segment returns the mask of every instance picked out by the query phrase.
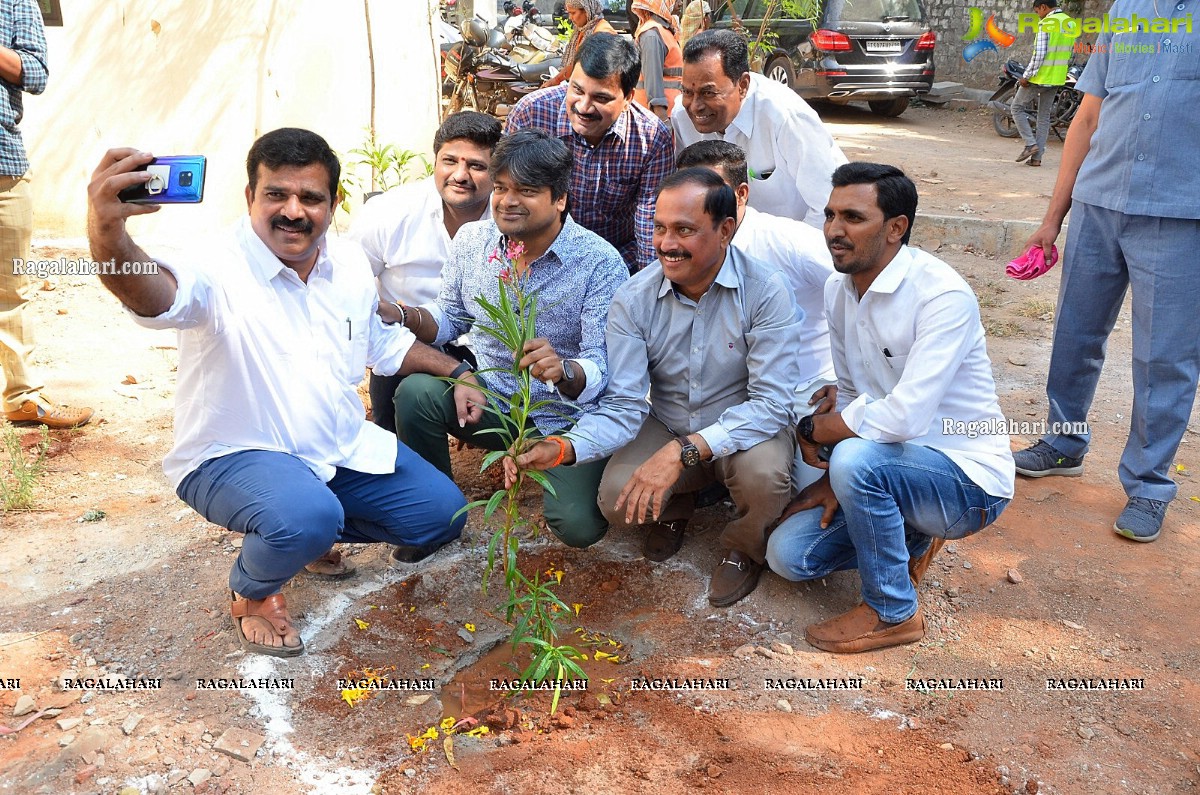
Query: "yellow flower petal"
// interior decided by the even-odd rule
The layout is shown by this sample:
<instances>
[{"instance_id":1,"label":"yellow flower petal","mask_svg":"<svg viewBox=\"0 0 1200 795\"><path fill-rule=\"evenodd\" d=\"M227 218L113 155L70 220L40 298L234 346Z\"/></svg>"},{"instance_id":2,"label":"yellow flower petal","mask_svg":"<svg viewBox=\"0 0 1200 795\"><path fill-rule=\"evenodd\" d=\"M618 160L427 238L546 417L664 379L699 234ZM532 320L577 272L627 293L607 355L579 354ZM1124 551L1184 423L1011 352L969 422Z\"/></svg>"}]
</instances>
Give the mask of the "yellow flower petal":
<instances>
[{"instance_id":1,"label":"yellow flower petal","mask_svg":"<svg viewBox=\"0 0 1200 795\"><path fill-rule=\"evenodd\" d=\"M465 732L466 736L477 737L488 734L490 731L489 727L482 725Z\"/></svg>"},{"instance_id":2,"label":"yellow flower petal","mask_svg":"<svg viewBox=\"0 0 1200 795\"><path fill-rule=\"evenodd\" d=\"M576 616L578 617L581 609L584 605L581 603L573 603L572 606L574 610Z\"/></svg>"},{"instance_id":3,"label":"yellow flower petal","mask_svg":"<svg viewBox=\"0 0 1200 795\"><path fill-rule=\"evenodd\" d=\"M477 627L472 623L465 623L464 625L467 631L471 632L475 632Z\"/></svg>"},{"instance_id":4,"label":"yellow flower petal","mask_svg":"<svg viewBox=\"0 0 1200 795\"><path fill-rule=\"evenodd\" d=\"M426 663L421 666L421 670L429 669L432 666L428 663Z\"/></svg>"},{"instance_id":5,"label":"yellow flower petal","mask_svg":"<svg viewBox=\"0 0 1200 795\"><path fill-rule=\"evenodd\" d=\"M457 719L453 717L447 717L442 720L440 724L442 730L447 731L453 727L457 721Z\"/></svg>"},{"instance_id":6,"label":"yellow flower petal","mask_svg":"<svg viewBox=\"0 0 1200 795\"><path fill-rule=\"evenodd\" d=\"M415 606L410 606L409 611L410 613L415 611Z\"/></svg>"},{"instance_id":7,"label":"yellow flower petal","mask_svg":"<svg viewBox=\"0 0 1200 795\"><path fill-rule=\"evenodd\" d=\"M354 621L356 625L359 630L365 630L370 626L369 622L365 621L361 619L355 618Z\"/></svg>"}]
</instances>

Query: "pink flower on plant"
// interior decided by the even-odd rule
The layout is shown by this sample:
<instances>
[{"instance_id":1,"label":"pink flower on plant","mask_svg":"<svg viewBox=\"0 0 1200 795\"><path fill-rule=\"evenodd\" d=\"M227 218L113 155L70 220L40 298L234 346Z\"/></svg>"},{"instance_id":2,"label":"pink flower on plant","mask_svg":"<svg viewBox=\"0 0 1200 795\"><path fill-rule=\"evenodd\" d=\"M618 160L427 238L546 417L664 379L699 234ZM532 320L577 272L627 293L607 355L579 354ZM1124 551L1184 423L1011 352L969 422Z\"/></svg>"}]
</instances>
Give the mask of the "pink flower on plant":
<instances>
[{"instance_id":1,"label":"pink flower on plant","mask_svg":"<svg viewBox=\"0 0 1200 795\"><path fill-rule=\"evenodd\" d=\"M508 259L510 263L522 256L525 252L525 247L524 242L509 240L507 244L506 253Z\"/></svg>"},{"instance_id":2,"label":"pink flower on plant","mask_svg":"<svg viewBox=\"0 0 1200 795\"><path fill-rule=\"evenodd\" d=\"M505 283L511 283L512 279L511 274L509 268L506 267L500 270L499 275L499 279Z\"/></svg>"}]
</instances>

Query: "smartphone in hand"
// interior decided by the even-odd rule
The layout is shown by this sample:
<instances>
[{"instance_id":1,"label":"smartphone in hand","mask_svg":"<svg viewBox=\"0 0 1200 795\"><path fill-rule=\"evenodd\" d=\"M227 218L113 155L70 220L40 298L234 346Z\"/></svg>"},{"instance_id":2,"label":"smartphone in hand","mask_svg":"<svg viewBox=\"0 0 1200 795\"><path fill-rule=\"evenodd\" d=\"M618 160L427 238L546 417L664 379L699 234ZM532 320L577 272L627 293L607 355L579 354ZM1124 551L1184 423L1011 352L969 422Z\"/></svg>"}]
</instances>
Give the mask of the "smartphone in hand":
<instances>
[{"instance_id":1,"label":"smartphone in hand","mask_svg":"<svg viewBox=\"0 0 1200 795\"><path fill-rule=\"evenodd\" d=\"M206 156L191 156L170 156L158 157L138 170L151 172L152 176L148 182L121 191L118 196L122 202L146 204L202 203L206 166Z\"/></svg>"}]
</instances>

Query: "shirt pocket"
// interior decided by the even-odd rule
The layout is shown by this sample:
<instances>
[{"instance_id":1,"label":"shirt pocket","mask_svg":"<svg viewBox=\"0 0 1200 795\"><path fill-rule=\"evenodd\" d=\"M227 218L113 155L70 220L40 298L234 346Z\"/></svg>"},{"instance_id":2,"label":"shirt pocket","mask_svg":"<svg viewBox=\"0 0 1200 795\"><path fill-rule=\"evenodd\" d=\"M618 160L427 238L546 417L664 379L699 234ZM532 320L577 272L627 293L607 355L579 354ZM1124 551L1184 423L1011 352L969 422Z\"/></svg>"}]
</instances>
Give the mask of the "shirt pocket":
<instances>
[{"instance_id":1,"label":"shirt pocket","mask_svg":"<svg viewBox=\"0 0 1200 795\"><path fill-rule=\"evenodd\" d=\"M635 201L640 182L640 177L618 177L610 178L602 177L598 200L598 206L603 216L610 217L619 214L627 217L632 215L631 206Z\"/></svg>"},{"instance_id":2,"label":"shirt pocket","mask_svg":"<svg viewBox=\"0 0 1200 795\"><path fill-rule=\"evenodd\" d=\"M349 338L342 337L339 346L339 355L337 364L341 365L343 378L352 386L356 386L364 380L367 362L369 326L361 321L357 323L347 320L343 325L349 326L344 331Z\"/></svg>"},{"instance_id":3,"label":"shirt pocket","mask_svg":"<svg viewBox=\"0 0 1200 795\"><path fill-rule=\"evenodd\" d=\"M1156 56L1130 51L1134 47L1144 44L1151 44L1147 37L1137 34L1117 34L1112 37L1110 44L1109 62L1105 80L1105 89L1111 89L1137 83L1146 79L1153 65L1158 62Z\"/></svg>"},{"instance_id":4,"label":"shirt pocket","mask_svg":"<svg viewBox=\"0 0 1200 795\"><path fill-rule=\"evenodd\" d=\"M909 355L905 354L903 355L894 355L889 357L885 356L885 359L889 367L898 375L903 372Z\"/></svg>"}]
</instances>

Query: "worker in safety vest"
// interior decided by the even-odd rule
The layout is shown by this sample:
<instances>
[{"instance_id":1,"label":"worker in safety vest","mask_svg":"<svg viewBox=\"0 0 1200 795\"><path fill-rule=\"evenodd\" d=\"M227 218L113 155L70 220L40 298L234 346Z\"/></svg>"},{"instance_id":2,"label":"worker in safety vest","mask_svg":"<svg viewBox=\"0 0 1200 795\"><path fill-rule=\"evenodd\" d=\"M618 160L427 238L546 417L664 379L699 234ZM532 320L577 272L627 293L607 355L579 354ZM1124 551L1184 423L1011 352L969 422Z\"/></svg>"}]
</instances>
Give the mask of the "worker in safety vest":
<instances>
[{"instance_id":1,"label":"worker in safety vest","mask_svg":"<svg viewBox=\"0 0 1200 795\"><path fill-rule=\"evenodd\" d=\"M1022 76L1012 102L1011 109L1015 125L1026 145L1016 160L1031 166L1041 166L1050 128L1050 121L1056 92L1065 84L1074 41L1078 34L1078 25L1051 0L1033 0L1033 9L1040 19L1033 55ZM1035 103L1037 107L1036 135L1031 123Z\"/></svg>"},{"instance_id":2,"label":"worker in safety vest","mask_svg":"<svg viewBox=\"0 0 1200 795\"><path fill-rule=\"evenodd\" d=\"M682 88L682 74L683 62L681 48L678 41L679 31L678 23L672 14L670 0L633 0L631 8L638 17L639 23L634 35L641 54L641 73L635 91L634 100L656 114L661 120L668 121L671 109Z\"/></svg>"}]
</instances>

